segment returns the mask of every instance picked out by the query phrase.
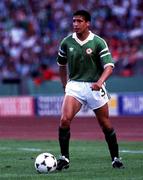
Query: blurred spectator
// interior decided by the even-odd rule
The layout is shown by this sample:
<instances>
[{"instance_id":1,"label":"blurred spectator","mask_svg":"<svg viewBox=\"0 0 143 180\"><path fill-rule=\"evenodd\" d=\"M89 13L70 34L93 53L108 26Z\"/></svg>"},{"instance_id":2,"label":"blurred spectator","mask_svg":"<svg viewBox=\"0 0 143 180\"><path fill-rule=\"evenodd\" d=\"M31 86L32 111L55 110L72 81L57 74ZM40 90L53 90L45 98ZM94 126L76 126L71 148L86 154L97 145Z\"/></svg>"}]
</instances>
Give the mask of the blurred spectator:
<instances>
[{"instance_id":1,"label":"blurred spectator","mask_svg":"<svg viewBox=\"0 0 143 180\"><path fill-rule=\"evenodd\" d=\"M57 73L56 57L59 43L63 37L72 32L70 18L72 18L72 13L77 9L88 9L93 17L91 27L92 25L92 31L106 39L111 51L114 61L115 59L116 66L114 74L116 75L129 76L137 74L143 74L143 5L142 0L107 0L82 0L84 1L76 0L43 0L41 1L37 0L0 0L0 39L1 43L0 48L0 78L7 76L11 77L18 76L21 78L30 77L34 69L36 69L42 63L47 64L53 72Z\"/></svg>"},{"instance_id":2,"label":"blurred spectator","mask_svg":"<svg viewBox=\"0 0 143 180\"><path fill-rule=\"evenodd\" d=\"M34 81L36 85L39 85L46 81L53 80L57 77L57 74L45 64L41 64L38 69L32 72L32 76Z\"/></svg>"}]
</instances>

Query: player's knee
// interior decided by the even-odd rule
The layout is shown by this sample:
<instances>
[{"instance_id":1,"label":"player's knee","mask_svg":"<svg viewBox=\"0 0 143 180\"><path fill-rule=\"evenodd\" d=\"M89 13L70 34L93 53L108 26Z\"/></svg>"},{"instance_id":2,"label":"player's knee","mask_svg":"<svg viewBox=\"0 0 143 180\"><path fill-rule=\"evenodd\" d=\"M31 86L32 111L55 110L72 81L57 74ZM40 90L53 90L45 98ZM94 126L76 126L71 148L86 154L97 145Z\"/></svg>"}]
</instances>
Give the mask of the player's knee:
<instances>
[{"instance_id":1,"label":"player's knee","mask_svg":"<svg viewBox=\"0 0 143 180\"><path fill-rule=\"evenodd\" d=\"M109 136L109 137L113 135L114 133L115 135L115 131L114 128L105 128L103 129L102 129L105 135L105 136Z\"/></svg>"},{"instance_id":2,"label":"player's knee","mask_svg":"<svg viewBox=\"0 0 143 180\"><path fill-rule=\"evenodd\" d=\"M66 117L68 116L64 116L61 118L60 125L62 128L70 128L70 124L71 122L70 118Z\"/></svg>"}]
</instances>

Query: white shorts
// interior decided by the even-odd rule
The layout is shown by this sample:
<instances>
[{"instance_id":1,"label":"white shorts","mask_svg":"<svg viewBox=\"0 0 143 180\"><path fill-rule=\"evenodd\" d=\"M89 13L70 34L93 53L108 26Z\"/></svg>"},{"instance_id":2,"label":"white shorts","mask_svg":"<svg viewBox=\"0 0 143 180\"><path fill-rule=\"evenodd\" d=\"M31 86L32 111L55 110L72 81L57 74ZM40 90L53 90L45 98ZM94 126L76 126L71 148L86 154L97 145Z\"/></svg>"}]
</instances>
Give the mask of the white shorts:
<instances>
[{"instance_id":1,"label":"white shorts","mask_svg":"<svg viewBox=\"0 0 143 180\"><path fill-rule=\"evenodd\" d=\"M109 100L110 99L109 95L106 90L104 85L103 85L101 90L99 91L93 91L91 88L92 83L88 82L80 82L74 81L70 80L72 81L68 81L65 91L67 96L68 95L71 96L77 99L81 104L86 105L91 109L93 110L101 107L106 104Z\"/></svg>"}]
</instances>

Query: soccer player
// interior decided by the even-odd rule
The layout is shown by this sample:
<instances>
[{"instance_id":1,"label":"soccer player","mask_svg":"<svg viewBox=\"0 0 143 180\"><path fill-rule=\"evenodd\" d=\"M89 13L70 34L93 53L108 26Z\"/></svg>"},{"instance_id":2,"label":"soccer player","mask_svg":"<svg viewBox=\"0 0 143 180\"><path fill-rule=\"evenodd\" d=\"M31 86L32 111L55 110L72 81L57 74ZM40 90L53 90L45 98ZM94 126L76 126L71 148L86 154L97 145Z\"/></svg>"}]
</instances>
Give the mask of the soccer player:
<instances>
[{"instance_id":1,"label":"soccer player","mask_svg":"<svg viewBox=\"0 0 143 180\"><path fill-rule=\"evenodd\" d=\"M65 94L62 106L62 112L60 121L59 132L59 143L61 152L61 156L58 160L57 170L60 170L69 168L70 159L69 154L70 128L71 123L76 114L78 113L81 108L83 104L88 106L94 112L102 130L105 136L105 139L108 145L111 157L112 163L113 168L122 168L124 167L119 157L118 143L117 142L116 134L109 119L108 105L109 97L105 87L105 82L113 72L114 64L112 58L105 40L90 31L90 25L91 17L88 11L82 10L77 10L73 15L73 27L74 33L64 38L61 43L59 49L57 60L59 67L60 76L63 87L65 90Z\"/></svg>"}]
</instances>

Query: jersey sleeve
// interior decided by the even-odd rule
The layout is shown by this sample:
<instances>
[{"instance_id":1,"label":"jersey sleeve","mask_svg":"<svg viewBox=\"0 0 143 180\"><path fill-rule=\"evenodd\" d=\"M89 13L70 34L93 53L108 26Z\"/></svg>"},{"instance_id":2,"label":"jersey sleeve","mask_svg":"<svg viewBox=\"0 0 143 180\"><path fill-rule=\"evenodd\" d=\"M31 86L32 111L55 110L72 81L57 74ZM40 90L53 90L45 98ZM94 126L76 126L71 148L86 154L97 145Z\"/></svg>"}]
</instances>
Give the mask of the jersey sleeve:
<instances>
[{"instance_id":1,"label":"jersey sleeve","mask_svg":"<svg viewBox=\"0 0 143 180\"><path fill-rule=\"evenodd\" d=\"M60 45L58 52L57 63L59 66L63 66L67 64L67 57L66 44L64 40L63 40Z\"/></svg>"},{"instance_id":2,"label":"jersey sleeve","mask_svg":"<svg viewBox=\"0 0 143 180\"><path fill-rule=\"evenodd\" d=\"M101 62L101 63L103 67L104 68L108 66L110 66L114 67L114 61L113 60L107 44L105 41L105 40L102 39L98 45L98 50Z\"/></svg>"}]
</instances>

